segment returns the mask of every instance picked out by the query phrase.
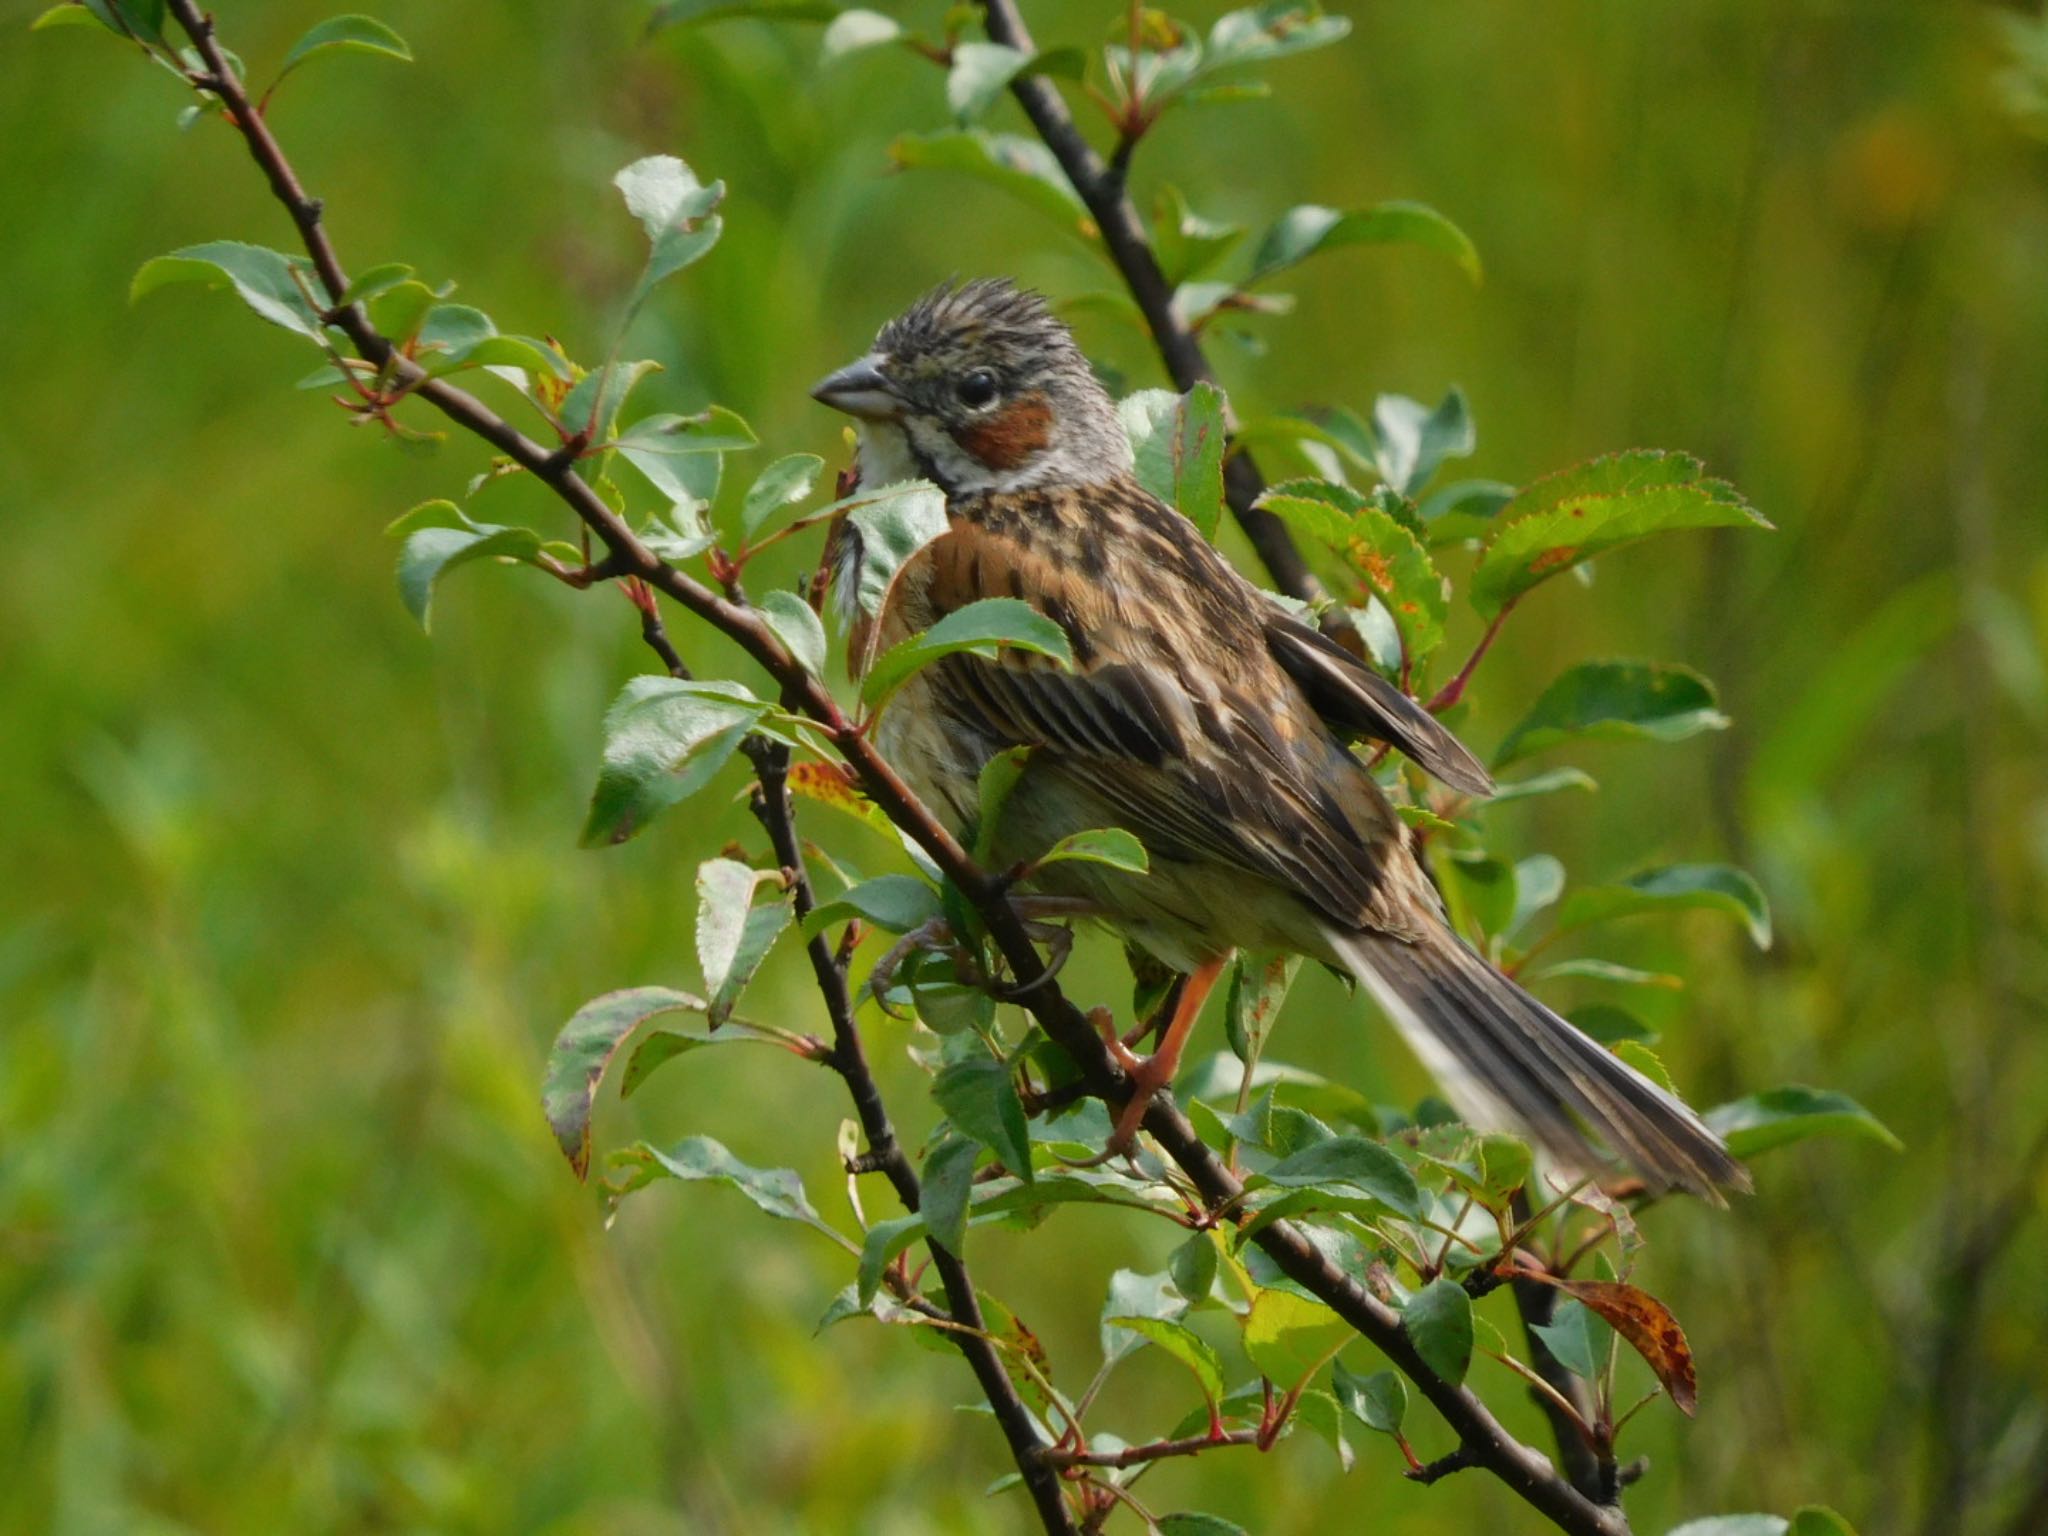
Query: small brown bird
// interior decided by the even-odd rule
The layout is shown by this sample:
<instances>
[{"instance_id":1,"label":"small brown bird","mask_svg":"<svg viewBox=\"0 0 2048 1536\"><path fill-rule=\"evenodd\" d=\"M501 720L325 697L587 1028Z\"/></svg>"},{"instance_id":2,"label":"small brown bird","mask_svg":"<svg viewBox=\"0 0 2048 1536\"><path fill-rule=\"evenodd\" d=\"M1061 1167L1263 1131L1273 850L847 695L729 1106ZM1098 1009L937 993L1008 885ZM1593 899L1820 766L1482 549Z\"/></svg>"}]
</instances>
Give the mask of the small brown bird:
<instances>
[{"instance_id":1,"label":"small brown bird","mask_svg":"<svg viewBox=\"0 0 2048 1536\"><path fill-rule=\"evenodd\" d=\"M859 655L875 653L983 597L1021 598L1065 630L1075 666L1008 648L995 660L956 655L924 670L884 709L877 745L941 818L963 833L977 815L977 775L998 751L1033 747L997 828L996 861L1029 860L1074 831L1118 825L1145 844L1151 871L1141 876L1082 861L1046 866L1035 881L1046 893L1080 898L1114 927L1190 979L1155 1056L1122 1058L1137 1084L1111 1147L1128 1146L1154 1090L1170 1081L1200 1006L1234 949L1291 950L1355 975L1473 1124L1528 1133L1568 1169L1591 1173L1618 1155L1656 1189L1683 1188L1718 1202L1720 1186L1747 1188L1747 1172L1689 1108L1516 986L1455 936L1399 818L1348 741L1386 741L1450 786L1478 795L1493 788L1482 765L1426 709L1241 577L1184 518L1139 487L1120 416L1066 328L1035 294L990 279L933 291L882 329L872 353L818 384L813 397L861 419L863 483L928 478L947 493L950 528L907 562Z\"/></svg>"}]
</instances>

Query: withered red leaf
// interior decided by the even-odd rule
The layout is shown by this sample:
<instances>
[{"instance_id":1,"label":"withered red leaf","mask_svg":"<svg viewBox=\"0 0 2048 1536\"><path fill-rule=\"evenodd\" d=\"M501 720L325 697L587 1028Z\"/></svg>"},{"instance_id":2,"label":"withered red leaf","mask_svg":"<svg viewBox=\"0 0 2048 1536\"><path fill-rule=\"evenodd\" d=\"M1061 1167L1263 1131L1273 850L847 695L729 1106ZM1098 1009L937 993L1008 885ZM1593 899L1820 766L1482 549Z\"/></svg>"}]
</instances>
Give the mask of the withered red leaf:
<instances>
[{"instance_id":1,"label":"withered red leaf","mask_svg":"<svg viewBox=\"0 0 2048 1536\"><path fill-rule=\"evenodd\" d=\"M1674 1403L1687 1417L1696 1413L1697 1385L1692 1353L1677 1319L1660 1301L1633 1285L1616 1281L1558 1280L1552 1282L1601 1316L1646 1360Z\"/></svg>"}]
</instances>

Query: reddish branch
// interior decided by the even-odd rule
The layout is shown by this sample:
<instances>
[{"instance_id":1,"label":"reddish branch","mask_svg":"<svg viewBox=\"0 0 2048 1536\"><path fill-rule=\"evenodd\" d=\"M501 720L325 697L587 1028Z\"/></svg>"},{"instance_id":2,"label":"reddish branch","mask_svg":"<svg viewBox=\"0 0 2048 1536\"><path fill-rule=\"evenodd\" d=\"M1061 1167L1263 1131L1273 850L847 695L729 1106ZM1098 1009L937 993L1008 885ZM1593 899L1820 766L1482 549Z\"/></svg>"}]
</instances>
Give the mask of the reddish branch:
<instances>
[{"instance_id":1,"label":"reddish branch","mask_svg":"<svg viewBox=\"0 0 2048 1536\"><path fill-rule=\"evenodd\" d=\"M1222 1446L1249 1446L1259 1444L1259 1430L1227 1431L1218 1435L1202 1434L1126 1447L1116 1452L1095 1452L1070 1448L1049 1450L1045 1456L1046 1460L1059 1467L1084 1466L1123 1469L1162 1459L1199 1454Z\"/></svg>"},{"instance_id":2,"label":"reddish branch","mask_svg":"<svg viewBox=\"0 0 2048 1536\"><path fill-rule=\"evenodd\" d=\"M361 305L339 303L348 281L321 220L321 203L307 195L268 126L252 106L193 0L169 0L169 8L190 36L209 72L195 83L218 97L299 232L325 291L335 302L325 317L369 361L415 387L412 392L545 483L606 547L607 574L639 578L738 644L776 681L784 705L815 720L850 765L870 799L927 854L975 907L1021 989L1023 1006L1079 1066L1091 1093L1117 1103L1129 1097L1129 1082L1088 1020L1054 983L998 878L978 866L851 723L819 679L809 675L753 610L716 592L653 554L575 471L573 459L530 439L478 399L444 380L427 380L370 322ZM1438 1376L1420 1357L1402 1327L1400 1315L1339 1269L1291 1223L1275 1222L1253 1239L1284 1273L1341 1315L1407 1376L1453 1428L1469 1464L1486 1468L1561 1529L1575 1536L1628 1536L1622 1513L1582 1497L1540 1453L1512 1438L1475 1394ZM1244 1189L1168 1096L1161 1095L1147 1113L1144 1126L1215 1210L1238 1201ZM1044 1452L1012 1444L1028 1480ZM1002 14L1015 21L1014 9L993 0L990 19Z\"/></svg>"}]
</instances>

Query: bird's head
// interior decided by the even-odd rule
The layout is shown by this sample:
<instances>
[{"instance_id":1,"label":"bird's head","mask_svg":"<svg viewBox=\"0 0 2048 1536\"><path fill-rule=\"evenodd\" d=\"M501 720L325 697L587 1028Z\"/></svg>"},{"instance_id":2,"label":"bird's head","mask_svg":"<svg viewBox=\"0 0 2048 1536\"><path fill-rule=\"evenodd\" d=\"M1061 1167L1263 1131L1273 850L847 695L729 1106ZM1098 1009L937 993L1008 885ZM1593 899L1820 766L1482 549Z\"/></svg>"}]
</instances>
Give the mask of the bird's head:
<instances>
[{"instance_id":1,"label":"bird's head","mask_svg":"<svg viewBox=\"0 0 2048 1536\"><path fill-rule=\"evenodd\" d=\"M861 419L863 478L872 483L922 476L954 494L1102 483L1130 469L1131 449L1114 405L1093 374L1066 325L1054 316L1039 295L998 278L936 288L882 328L870 353L818 383L812 397Z\"/></svg>"}]
</instances>

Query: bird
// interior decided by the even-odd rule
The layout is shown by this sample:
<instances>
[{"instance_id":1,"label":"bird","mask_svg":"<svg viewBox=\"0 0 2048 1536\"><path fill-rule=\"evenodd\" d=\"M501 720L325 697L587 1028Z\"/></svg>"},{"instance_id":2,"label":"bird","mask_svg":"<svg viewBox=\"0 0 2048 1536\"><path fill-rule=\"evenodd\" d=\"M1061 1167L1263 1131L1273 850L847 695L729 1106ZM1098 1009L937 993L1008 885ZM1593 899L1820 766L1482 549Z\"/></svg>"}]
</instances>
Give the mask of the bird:
<instances>
[{"instance_id":1,"label":"bird","mask_svg":"<svg viewBox=\"0 0 2048 1536\"><path fill-rule=\"evenodd\" d=\"M1483 797L1494 788L1485 767L1447 728L1405 692L1240 574L1187 519L1140 486L1122 417L1067 326L1036 291L999 278L941 284L882 327L869 353L816 384L812 397L857 419L859 485L924 479L945 493L947 529L908 558L872 618L849 605L858 538L828 552L855 665L982 598L1019 598L1062 629L1071 665L1019 648L948 656L917 673L882 709L874 744L951 832L974 831L980 770L1002 751L1030 748L993 832L995 866L1027 865L1061 838L1089 828L1122 827L1145 847L1145 873L1068 859L1035 870L1034 888L1082 907L1187 979L1152 1056L1139 1059L1098 1019L1133 1084L1108 1150L1128 1150L1153 1095L1171 1083L1202 1004L1236 951L1289 951L1354 976L1472 1126L1527 1136L1562 1170L1593 1179L1624 1163L1653 1191L1683 1190L1723 1205L1722 1189L1748 1189L1748 1173L1693 1110L1518 986L1456 934L1404 824L1356 747L1383 742L1458 792Z\"/></svg>"}]
</instances>

